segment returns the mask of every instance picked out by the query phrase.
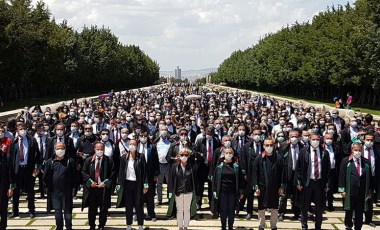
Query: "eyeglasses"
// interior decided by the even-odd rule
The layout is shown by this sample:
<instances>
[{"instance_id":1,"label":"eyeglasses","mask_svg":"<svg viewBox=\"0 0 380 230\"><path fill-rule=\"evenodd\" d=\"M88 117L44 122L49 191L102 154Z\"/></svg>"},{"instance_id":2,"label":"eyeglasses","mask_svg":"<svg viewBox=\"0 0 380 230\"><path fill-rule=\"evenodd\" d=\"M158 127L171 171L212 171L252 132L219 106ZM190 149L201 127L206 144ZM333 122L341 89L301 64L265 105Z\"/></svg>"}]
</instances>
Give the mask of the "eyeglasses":
<instances>
[{"instance_id":1,"label":"eyeglasses","mask_svg":"<svg viewBox=\"0 0 380 230\"><path fill-rule=\"evenodd\" d=\"M185 133L180 133L180 136L187 136L187 134Z\"/></svg>"},{"instance_id":2,"label":"eyeglasses","mask_svg":"<svg viewBox=\"0 0 380 230\"><path fill-rule=\"evenodd\" d=\"M273 144L266 144L263 146L268 147L273 147L275 145Z\"/></svg>"},{"instance_id":3,"label":"eyeglasses","mask_svg":"<svg viewBox=\"0 0 380 230\"><path fill-rule=\"evenodd\" d=\"M190 155L188 154L180 154L181 157L184 156L188 157Z\"/></svg>"}]
</instances>

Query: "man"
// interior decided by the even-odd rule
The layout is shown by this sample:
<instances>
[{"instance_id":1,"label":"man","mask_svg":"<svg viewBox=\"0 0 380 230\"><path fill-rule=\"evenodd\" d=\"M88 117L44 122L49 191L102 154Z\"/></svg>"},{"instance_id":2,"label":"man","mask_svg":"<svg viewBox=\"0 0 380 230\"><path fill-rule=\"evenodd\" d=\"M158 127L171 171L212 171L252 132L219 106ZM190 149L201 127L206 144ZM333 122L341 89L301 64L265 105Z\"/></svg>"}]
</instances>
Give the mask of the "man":
<instances>
[{"instance_id":1,"label":"man","mask_svg":"<svg viewBox=\"0 0 380 230\"><path fill-rule=\"evenodd\" d=\"M53 208L55 211L55 218L56 222L57 230L63 230L64 222L63 224L63 219L65 219L65 225L68 230L72 229L72 217L73 201L72 190L75 186L76 174L76 170L75 161L67 155L65 155L66 149L66 145L62 142L57 142L54 147L55 153L53 158L48 159L45 166L45 171L43 179L45 185L47 189L47 208L48 214ZM62 210L64 213L63 215Z\"/></svg>"},{"instance_id":2,"label":"man","mask_svg":"<svg viewBox=\"0 0 380 230\"><path fill-rule=\"evenodd\" d=\"M11 178L12 173L11 175L10 171L12 170L12 165L11 165L9 152L12 141L10 137L5 137L5 130L3 126L0 126L0 229L5 230L7 227L7 218L8 202L8 198L13 195L14 186L10 186L13 182L13 178Z\"/></svg>"},{"instance_id":3,"label":"man","mask_svg":"<svg viewBox=\"0 0 380 230\"><path fill-rule=\"evenodd\" d=\"M109 129L107 130L111 131L111 126L108 124L104 122L104 114L100 112L95 112L94 115L94 124L92 126L93 130L95 134L95 135L99 135L102 130L105 129Z\"/></svg>"},{"instance_id":4,"label":"man","mask_svg":"<svg viewBox=\"0 0 380 230\"><path fill-rule=\"evenodd\" d=\"M341 155L339 150L333 141L334 139L333 134L329 133L326 133L324 137L324 141L325 143L324 148L325 153L329 155L330 161L330 188L326 195L327 195L327 210L330 211L334 211L335 209L333 206L333 199L334 199L333 195L337 190L337 186L338 182L337 178L339 177L339 170L341 159Z\"/></svg>"},{"instance_id":5,"label":"man","mask_svg":"<svg viewBox=\"0 0 380 230\"><path fill-rule=\"evenodd\" d=\"M372 185L371 168L370 164L362 155L362 145L357 142L353 142L351 149L351 155L343 159L340 167L339 182L339 191L344 199L343 207L345 211L345 226L347 230L351 230L354 225L356 229L361 229L363 222L363 212L368 210L368 202L365 200L371 199L372 193ZM355 224L352 220L353 216L353 212L355 212Z\"/></svg>"},{"instance_id":6,"label":"man","mask_svg":"<svg viewBox=\"0 0 380 230\"><path fill-rule=\"evenodd\" d=\"M99 215L99 230L103 230L106 224L107 220L108 210L111 204L111 192L112 178L114 173L114 169L112 160L108 157L104 155L105 145L101 142L96 142L94 149L95 154L93 156L86 159L83 167L82 174L83 181L84 185L84 190L82 204L82 212L85 207L89 207L88 210L88 215L90 230L95 230L95 223L97 212Z\"/></svg>"},{"instance_id":7,"label":"man","mask_svg":"<svg viewBox=\"0 0 380 230\"><path fill-rule=\"evenodd\" d=\"M61 142L65 143L66 148L66 152L65 154L72 158L76 158L76 154L74 148L73 140L69 136L65 136L64 133L65 129L65 125L61 123L60 123L55 126L55 128L56 136L50 138L47 144L45 158L45 160L52 158L54 155L54 147L57 142Z\"/></svg>"},{"instance_id":8,"label":"man","mask_svg":"<svg viewBox=\"0 0 380 230\"><path fill-rule=\"evenodd\" d=\"M144 154L147 168L146 171L149 188L147 193L144 196L145 203L147 204L147 209L149 218L154 222L157 220L156 218L154 199L157 179L160 173L159 170L159 163L156 145L152 145L148 139L148 134L146 130L140 134L139 139L139 143L137 149L138 153Z\"/></svg>"},{"instance_id":9,"label":"man","mask_svg":"<svg viewBox=\"0 0 380 230\"><path fill-rule=\"evenodd\" d=\"M213 154L216 149L220 147L220 143L218 139L214 135L215 133L214 128L209 126L205 129L206 137L195 146L195 151L202 154L203 157L205 158L204 161L199 163L199 167L197 172L198 174L198 178L199 182L196 194L198 199L197 204L197 210L201 210L203 191L204 193L204 183L207 182L208 184L208 203L211 204L212 196L212 182L208 177L213 158Z\"/></svg>"},{"instance_id":10,"label":"man","mask_svg":"<svg viewBox=\"0 0 380 230\"><path fill-rule=\"evenodd\" d=\"M332 121L331 123L335 125L337 133L337 134L341 134L339 133L344 129L345 125L345 123L344 119L342 119L339 115L339 111L336 109L334 109L331 111Z\"/></svg>"},{"instance_id":11,"label":"man","mask_svg":"<svg viewBox=\"0 0 380 230\"><path fill-rule=\"evenodd\" d=\"M45 159L46 155L46 148L48 143L48 139L45 134L43 127L44 126L40 123L41 124L37 124L37 131L34 136L38 145L38 149L42 158L42 159ZM44 160L42 161L41 170L41 171L38 176L39 182L39 189L41 196L42 200L43 198L44 200L45 194L43 183L43 177L45 164Z\"/></svg>"},{"instance_id":12,"label":"man","mask_svg":"<svg viewBox=\"0 0 380 230\"><path fill-rule=\"evenodd\" d=\"M246 128L244 125L239 125L238 128L238 132L236 137L232 139L232 146L236 151L235 156L240 159L244 145L250 140L248 136L247 137ZM261 132L261 130L259 131ZM261 135L261 133L259 134Z\"/></svg>"},{"instance_id":13,"label":"man","mask_svg":"<svg viewBox=\"0 0 380 230\"><path fill-rule=\"evenodd\" d=\"M93 133L93 128L90 124L86 124L84 128L84 135L79 138L78 143L78 155L83 159L85 159L92 156L94 152L93 149L93 144L94 144L96 140L96 136Z\"/></svg>"},{"instance_id":14,"label":"man","mask_svg":"<svg viewBox=\"0 0 380 230\"><path fill-rule=\"evenodd\" d=\"M34 178L39 174L41 162L41 157L40 153L37 148L38 145L36 141L33 137L27 136L26 131L26 124L19 124L18 129L18 137L13 141L10 149L10 153L12 169L11 173L14 178L15 186L13 200L12 214L9 218L14 218L19 217L19 207L20 189L24 187L27 194L29 214L30 218L35 218L35 205L34 182L35 182Z\"/></svg>"},{"instance_id":15,"label":"man","mask_svg":"<svg viewBox=\"0 0 380 230\"><path fill-rule=\"evenodd\" d=\"M179 151L184 148L188 148L190 149L192 148L192 144L191 143L188 139L188 132L186 129L182 128L179 131L178 136L179 134L179 140L172 143L170 147L166 156L166 161L170 163L171 164L175 163L176 159L176 157ZM170 133L169 130L168 133Z\"/></svg>"},{"instance_id":16,"label":"man","mask_svg":"<svg viewBox=\"0 0 380 230\"><path fill-rule=\"evenodd\" d=\"M258 198L258 204L259 228L261 230L263 230L265 226L265 210L269 208L271 212L270 227L272 229L277 229L278 206L279 196L284 193L284 186L282 178L283 168L282 158L280 154L275 153L274 148L274 141L271 139L266 139L264 142L264 147L265 151L261 154L257 156L254 162L252 172L252 184Z\"/></svg>"},{"instance_id":17,"label":"man","mask_svg":"<svg viewBox=\"0 0 380 230\"><path fill-rule=\"evenodd\" d=\"M359 130L357 120L355 117L352 117L350 121L350 126L346 128L341 131L341 143L342 153L342 157L346 157L351 155L351 146L353 142L353 140L355 141L357 137Z\"/></svg>"},{"instance_id":18,"label":"man","mask_svg":"<svg viewBox=\"0 0 380 230\"><path fill-rule=\"evenodd\" d=\"M164 180L168 181L169 172L170 168L170 165L167 160L166 157L168 153L171 143L168 139L168 134L166 126L160 126L159 135L159 140L156 144L157 154L158 152L159 167L159 171L160 173L158 177L157 184L157 202L160 206L162 203L162 188Z\"/></svg>"},{"instance_id":19,"label":"man","mask_svg":"<svg viewBox=\"0 0 380 230\"><path fill-rule=\"evenodd\" d=\"M315 229L320 230L322 223L322 215L324 208L324 203L325 193L330 189L329 184L330 160L329 156L323 150L320 144L320 136L314 133L310 135L310 148L304 148L300 151L297 162L296 169L297 188L301 193L301 219L302 229L308 229L307 220L308 222L308 212L311 202L313 201L315 205Z\"/></svg>"},{"instance_id":20,"label":"man","mask_svg":"<svg viewBox=\"0 0 380 230\"><path fill-rule=\"evenodd\" d=\"M286 211L287 203L287 199L290 198L291 200L291 204L293 215L293 219L298 220L300 217L300 196L299 192L296 187L296 164L299 157L299 154L303 146L300 142L299 131L292 129L289 134L289 138L287 144L283 146L283 147L280 151L284 161L284 172L286 187L286 191L284 195L280 198L279 217L279 221L283 221Z\"/></svg>"},{"instance_id":21,"label":"man","mask_svg":"<svg viewBox=\"0 0 380 230\"><path fill-rule=\"evenodd\" d=\"M244 145L240 159L242 167L242 172L244 177L245 197L240 200L240 210L243 210L244 204L247 199L247 208L246 206L247 216L244 218L247 220L251 220L253 211L254 192L252 189L252 183L251 185L252 180L251 175L252 177L252 166L257 156L259 156L264 150L263 145L261 141L261 137L262 131L258 128L253 129L251 134L252 138Z\"/></svg>"},{"instance_id":22,"label":"man","mask_svg":"<svg viewBox=\"0 0 380 230\"><path fill-rule=\"evenodd\" d=\"M371 169L370 176L373 183L374 190L375 190L377 194L379 191L379 187L380 169L379 171L380 157L377 152L373 147L375 138L373 134L365 134L363 157L367 160L369 165ZM364 223L369 225L373 227L376 227L372 220L373 218L373 205L376 201L376 195L374 194L369 198L367 199L367 203L368 209L365 213L365 221Z\"/></svg>"}]
</instances>

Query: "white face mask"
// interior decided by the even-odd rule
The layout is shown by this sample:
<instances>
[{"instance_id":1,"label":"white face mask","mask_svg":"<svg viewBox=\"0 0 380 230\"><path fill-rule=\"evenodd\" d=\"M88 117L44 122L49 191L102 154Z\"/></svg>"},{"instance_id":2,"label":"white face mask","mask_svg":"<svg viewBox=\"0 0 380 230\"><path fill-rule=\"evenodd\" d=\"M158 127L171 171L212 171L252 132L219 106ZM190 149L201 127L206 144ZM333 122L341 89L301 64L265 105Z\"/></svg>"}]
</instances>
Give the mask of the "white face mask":
<instances>
[{"instance_id":1,"label":"white face mask","mask_svg":"<svg viewBox=\"0 0 380 230\"><path fill-rule=\"evenodd\" d=\"M353 154L353 156L357 159L361 157L361 151L354 151Z\"/></svg>"},{"instance_id":2,"label":"white face mask","mask_svg":"<svg viewBox=\"0 0 380 230\"><path fill-rule=\"evenodd\" d=\"M122 133L121 136L122 139L127 139L128 138L128 134L124 133Z\"/></svg>"},{"instance_id":3,"label":"white face mask","mask_svg":"<svg viewBox=\"0 0 380 230\"><path fill-rule=\"evenodd\" d=\"M270 154L273 152L273 147L264 147L265 151Z\"/></svg>"},{"instance_id":4,"label":"white face mask","mask_svg":"<svg viewBox=\"0 0 380 230\"><path fill-rule=\"evenodd\" d=\"M101 137L102 141L106 142L107 140L108 142L109 136L107 135L102 135Z\"/></svg>"},{"instance_id":5,"label":"white face mask","mask_svg":"<svg viewBox=\"0 0 380 230\"><path fill-rule=\"evenodd\" d=\"M238 131L238 135L242 137L243 136L245 135L245 131Z\"/></svg>"},{"instance_id":6,"label":"white face mask","mask_svg":"<svg viewBox=\"0 0 380 230\"><path fill-rule=\"evenodd\" d=\"M55 150L55 154L59 157L63 157L65 154L65 150Z\"/></svg>"},{"instance_id":7,"label":"white face mask","mask_svg":"<svg viewBox=\"0 0 380 230\"><path fill-rule=\"evenodd\" d=\"M206 135L206 139L208 140L212 139L212 136L210 135Z\"/></svg>"},{"instance_id":8,"label":"white face mask","mask_svg":"<svg viewBox=\"0 0 380 230\"><path fill-rule=\"evenodd\" d=\"M171 120L169 119L167 119L165 120L166 124L170 124L171 122Z\"/></svg>"},{"instance_id":9,"label":"white face mask","mask_svg":"<svg viewBox=\"0 0 380 230\"><path fill-rule=\"evenodd\" d=\"M224 143L224 147L227 148L229 148L231 145L231 141L225 141Z\"/></svg>"},{"instance_id":10,"label":"white face mask","mask_svg":"<svg viewBox=\"0 0 380 230\"><path fill-rule=\"evenodd\" d=\"M99 150L95 150L95 154L99 157L103 156L104 152L105 151Z\"/></svg>"},{"instance_id":11,"label":"white face mask","mask_svg":"<svg viewBox=\"0 0 380 230\"><path fill-rule=\"evenodd\" d=\"M167 136L168 132L166 131L160 131L160 135L163 139L164 138Z\"/></svg>"},{"instance_id":12,"label":"white face mask","mask_svg":"<svg viewBox=\"0 0 380 230\"><path fill-rule=\"evenodd\" d=\"M46 120L50 120L51 118L51 116L50 115L46 115Z\"/></svg>"},{"instance_id":13,"label":"white face mask","mask_svg":"<svg viewBox=\"0 0 380 230\"><path fill-rule=\"evenodd\" d=\"M183 163L187 162L188 158L187 156L181 156L180 159Z\"/></svg>"},{"instance_id":14,"label":"white face mask","mask_svg":"<svg viewBox=\"0 0 380 230\"><path fill-rule=\"evenodd\" d=\"M0 139L4 137L4 133L1 133L0 135Z\"/></svg>"},{"instance_id":15,"label":"white face mask","mask_svg":"<svg viewBox=\"0 0 380 230\"><path fill-rule=\"evenodd\" d=\"M226 160L231 160L233 156L233 154L225 154L224 156Z\"/></svg>"},{"instance_id":16,"label":"white face mask","mask_svg":"<svg viewBox=\"0 0 380 230\"><path fill-rule=\"evenodd\" d=\"M26 130L19 130L18 132L19 136L24 137L26 136Z\"/></svg>"},{"instance_id":17,"label":"white face mask","mask_svg":"<svg viewBox=\"0 0 380 230\"><path fill-rule=\"evenodd\" d=\"M313 140L311 141L311 145L313 148L317 148L319 145L319 141L317 140Z\"/></svg>"},{"instance_id":18,"label":"white face mask","mask_svg":"<svg viewBox=\"0 0 380 230\"><path fill-rule=\"evenodd\" d=\"M326 145L330 146L333 142L334 141L330 139L326 139L328 140L325 140Z\"/></svg>"},{"instance_id":19,"label":"white face mask","mask_svg":"<svg viewBox=\"0 0 380 230\"><path fill-rule=\"evenodd\" d=\"M298 143L299 139L296 137L292 137L291 140L291 144L296 145Z\"/></svg>"},{"instance_id":20,"label":"white face mask","mask_svg":"<svg viewBox=\"0 0 380 230\"><path fill-rule=\"evenodd\" d=\"M353 126L353 128L357 127L357 122L356 121L352 121L350 124L352 128Z\"/></svg>"},{"instance_id":21,"label":"white face mask","mask_svg":"<svg viewBox=\"0 0 380 230\"><path fill-rule=\"evenodd\" d=\"M77 132L77 127L71 127L71 132Z\"/></svg>"},{"instance_id":22,"label":"white face mask","mask_svg":"<svg viewBox=\"0 0 380 230\"><path fill-rule=\"evenodd\" d=\"M183 142L187 140L187 137L185 136L180 136L180 141Z\"/></svg>"},{"instance_id":23,"label":"white face mask","mask_svg":"<svg viewBox=\"0 0 380 230\"><path fill-rule=\"evenodd\" d=\"M335 130L333 129L329 129L328 128L327 133L332 134L336 133L335 132Z\"/></svg>"},{"instance_id":24,"label":"white face mask","mask_svg":"<svg viewBox=\"0 0 380 230\"><path fill-rule=\"evenodd\" d=\"M57 136L62 137L64 133L63 130L57 130L56 132Z\"/></svg>"},{"instance_id":25,"label":"white face mask","mask_svg":"<svg viewBox=\"0 0 380 230\"><path fill-rule=\"evenodd\" d=\"M137 148L136 147L135 145L129 145L129 149L131 152L135 152Z\"/></svg>"},{"instance_id":26,"label":"white face mask","mask_svg":"<svg viewBox=\"0 0 380 230\"><path fill-rule=\"evenodd\" d=\"M259 142L261 139L260 135L254 135L252 139L256 142Z\"/></svg>"},{"instance_id":27,"label":"white face mask","mask_svg":"<svg viewBox=\"0 0 380 230\"><path fill-rule=\"evenodd\" d=\"M132 120L132 118L130 117L126 117L126 119L128 122Z\"/></svg>"},{"instance_id":28,"label":"white face mask","mask_svg":"<svg viewBox=\"0 0 380 230\"><path fill-rule=\"evenodd\" d=\"M365 146L368 148L372 148L374 143L371 141L365 141Z\"/></svg>"},{"instance_id":29,"label":"white face mask","mask_svg":"<svg viewBox=\"0 0 380 230\"><path fill-rule=\"evenodd\" d=\"M90 136L92 135L92 132L85 132L85 134L84 132L85 136L89 137Z\"/></svg>"},{"instance_id":30,"label":"white face mask","mask_svg":"<svg viewBox=\"0 0 380 230\"><path fill-rule=\"evenodd\" d=\"M99 122L99 118L94 118L93 121L94 119L94 123L98 123Z\"/></svg>"},{"instance_id":31,"label":"white face mask","mask_svg":"<svg viewBox=\"0 0 380 230\"><path fill-rule=\"evenodd\" d=\"M309 141L309 137L307 136L303 136L305 137L302 137L303 142L306 143Z\"/></svg>"}]
</instances>

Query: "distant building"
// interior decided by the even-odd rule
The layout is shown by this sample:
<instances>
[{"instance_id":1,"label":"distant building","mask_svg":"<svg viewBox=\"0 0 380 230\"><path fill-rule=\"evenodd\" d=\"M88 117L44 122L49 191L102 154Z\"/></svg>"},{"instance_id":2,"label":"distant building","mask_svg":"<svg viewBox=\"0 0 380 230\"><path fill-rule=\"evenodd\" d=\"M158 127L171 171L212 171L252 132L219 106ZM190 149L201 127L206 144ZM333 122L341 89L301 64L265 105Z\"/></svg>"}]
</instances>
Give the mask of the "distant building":
<instances>
[{"instance_id":1,"label":"distant building","mask_svg":"<svg viewBox=\"0 0 380 230\"><path fill-rule=\"evenodd\" d=\"M175 79L181 80L181 70L178 65L176 70L175 68Z\"/></svg>"}]
</instances>

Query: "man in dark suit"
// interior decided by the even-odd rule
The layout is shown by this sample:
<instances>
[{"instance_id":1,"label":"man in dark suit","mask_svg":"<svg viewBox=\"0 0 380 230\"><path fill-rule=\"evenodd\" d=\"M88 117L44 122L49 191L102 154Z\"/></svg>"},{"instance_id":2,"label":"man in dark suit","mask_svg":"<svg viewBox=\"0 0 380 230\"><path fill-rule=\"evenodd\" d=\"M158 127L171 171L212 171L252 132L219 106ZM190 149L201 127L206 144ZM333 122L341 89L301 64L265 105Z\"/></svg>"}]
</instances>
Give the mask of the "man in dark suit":
<instances>
[{"instance_id":1,"label":"man in dark suit","mask_svg":"<svg viewBox=\"0 0 380 230\"><path fill-rule=\"evenodd\" d=\"M152 221L156 222L156 214L154 208L155 208L154 201L156 186L157 179L160 173L159 168L159 163L157 150L155 145L151 144L149 140L147 131L145 131L139 135L139 143L137 149L138 153L144 154L147 167L146 173L149 186L148 192L144 196L144 200L147 205L148 216Z\"/></svg>"},{"instance_id":2,"label":"man in dark suit","mask_svg":"<svg viewBox=\"0 0 380 230\"><path fill-rule=\"evenodd\" d=\"M247 213L246 220L250 220L252 217L253 210L254 192L251 185L252 178L250 178L252 175L252 171L251 173L253 163L258 155L259 155L264 151L263 144L261 141L261 136L262 132L261 129L254 129L251 134L253 138L248 141L243 147L242 151L240 158L242 169L242 171L244 178L245 196L244 198L240 200L240 210L243 210L244 204L247 199L247 205L246 209Z\"/></svg>"},{"instance_id":3,"label":"man in dark suit","mask_svg":"<svg viewBox=\"0 0 380 230\"><path fill-rule=\"evenodd\" d=\"M13 200L13 205L11 218L19 217L19 205L20 189L24 188L27 193L28 205L30 215L30 219L35 217L35 208L34 179L39 173L42 158L37 148L38 144L34 138L27 135L26 132L26 124L19 124L18 129L18 137L14 139L11 146L10 151L11 162L13 170L11 172L13 179L14 177L15 185Z\"/></svg>"},{"instance_id":4,"label":"man in dark suit","mask_svg":"<svg viewBox=\"0 0 380 230\"><path fill-rule=\"evenodd\" d=\"M357 121L355 117L351 118L350 126L346 128L341 131L341 140L342 156L343 158L351 155L351 145L353 142L351 141L355 139L356 137L357 139L357 133L359 132L359 128L357 126Z\"/></svg>"},{"instance_id":5,"label":"man in dark suit","mask_svg":"<svg viewBox=\"0 0 380 230\"><path fill-rule=\"evenodd\" d=\"M355 229L361 229L363 222L363 212L368 210L368 202L365 200L371 199L373 186L372 188L371 166L369 162L362 156L362 145L355 141L352 145L352 154L342 160L340 167L339 182L339 191L344 199L343 209L346 211L345 216L345 226L347 230L351 230L354 224ZM352 217L355 210L355 222L353 225Z\"/></svg>"},{"instance_id":6,"label":"man in dark suit","mask_svg":"<svg viewBox=\"0 0 380 230\"><path fill-rule=\"evenodd\" d=\"M73 139L68 136L64 135L65 125L61 123L60 123L55 126L56 136L53 137L49 139L46 148L45 160L47 160L53 157L54 157L54 147L57 142L61 142L65 143L66 149L65 155L66 155L74 159L76 158L75 147L74 149Z\"/></svg>"},{"instance_id":7,"label":"man in dark suit","mask_svg":"<svg viewBox=\"0 0 380 230\"><path fill-rule=\"evenodd\" d=\"M114 173L114 169L112 159L104 155L105 147L104 143L100 142L96 142L94 149L95 153L93 156L86 159L82 170L82 175L84 186L84 190L82 204L82 211L85 207L89 207L88 211L88 215L90 230L95 230L95 223L98 207L99 209L99 230L103 230L106 224L107 220L108 210L111 204L111 198L112 178Z\"/></svg>"},{"instance_id":8,"label":"man in dark suit","mask_svg":"<svg viewBox=\"0 0 380 230\"><path fill-rule=\"evenodd\" d=\"M220 142L215 136L215 132L213 127L210 126L205 129L206 135L204 139L197 143L195 147L195 151L201 154L205 158L203 162L199 162L199 167L197 172L198 174L198 178L199 182L196 194L198 199L197 204L198 211L201 209L203 192L204 192L204 183L207 182L208 184L208 198L209 204L211 204L212 196L212 182L208 177L210 169L211 163L212 165L213 154L216 149L220 147Z\"/></svg>"},{"instance_id":9,"label":"man in dark suit","mask_svg":"<svg viewBox=\"0 0 380 230\"><path fill-rule=\"evenodd\" d=\"M250 140L248 136L247 137L246 127L243 125L239 125L238 130L238 134L236 137L232 139L232 148L236 150L236 154L235 152L236 157L240 158L244 145ZM261 136L261 132L260 130L260 134Z\"/></svg>"},{"instance_id":10,"label":"man in dark suit","mask_svg":"<svg viewBox=\"0 0 380 230\"><path fill-rule=\"evenodd\" d=\"M301 193L301 219L302 229L308 229L307 220L308 222L308 211L312 200L315 205L315 229L320 230L322 223L322 215L324 208L324 204L325 192L329 190L329 183L330 161L329 156L325 153L320 145L320 135L313 133L310 137L310 148L304 148L300 151L296 167L297 188Z\"/></svg>"}]
</instances>

